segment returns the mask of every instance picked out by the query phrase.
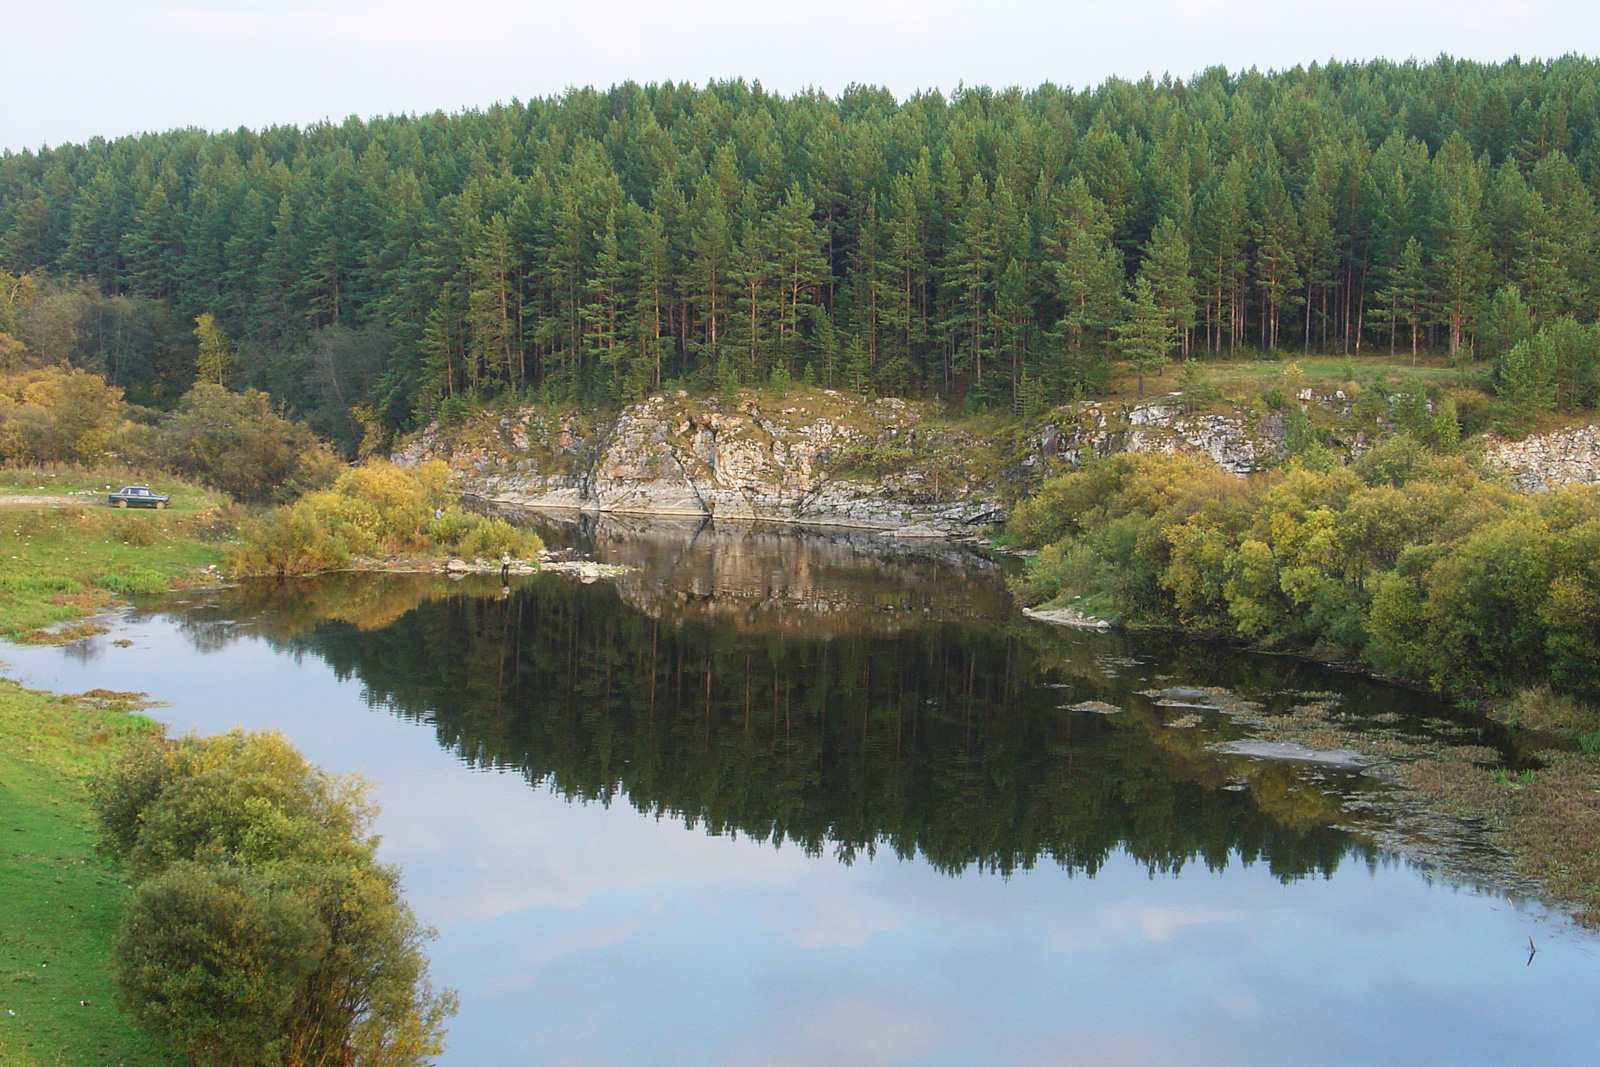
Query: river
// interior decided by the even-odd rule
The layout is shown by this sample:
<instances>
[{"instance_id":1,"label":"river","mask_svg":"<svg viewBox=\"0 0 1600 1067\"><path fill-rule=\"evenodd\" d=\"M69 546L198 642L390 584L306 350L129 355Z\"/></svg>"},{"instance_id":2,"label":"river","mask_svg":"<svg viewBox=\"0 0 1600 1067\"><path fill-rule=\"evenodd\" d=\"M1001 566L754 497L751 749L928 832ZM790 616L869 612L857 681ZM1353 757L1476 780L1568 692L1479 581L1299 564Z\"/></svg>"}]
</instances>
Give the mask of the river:
<instances>
[{"instance_id":1,"label":"river","mask_svg":"<svg viewBox=\"0 0 1600 1067\"><path fill-rule=\"evenodd\" d=\"M611 521L545 529L548 539L638 569L613 583L538 574L504 592L494 577L348 575L180 594L119 616L110 633L64 648L5 648L9 676L39 688L140 690L165 703L149 712L176 731L276 727L319 764L375 782L382 858L403 868L407 900L440 935L431 948L435 980L460 992L446 1067L509 1065L1166 1064L1577 1064L1600 1048L1600 939L1474 872L1472 842L1444 835L1397 853L1429 831L1396 825L1381 769L1284 745L1250 747L1265 721L1311 703L1346 725L1501 745L1493 729L1425 696L1301 662L1164 637L1074 633L1023 618L1005 595L1001 566L964 550L848 534Z\"/></svg>"}]
</instances>

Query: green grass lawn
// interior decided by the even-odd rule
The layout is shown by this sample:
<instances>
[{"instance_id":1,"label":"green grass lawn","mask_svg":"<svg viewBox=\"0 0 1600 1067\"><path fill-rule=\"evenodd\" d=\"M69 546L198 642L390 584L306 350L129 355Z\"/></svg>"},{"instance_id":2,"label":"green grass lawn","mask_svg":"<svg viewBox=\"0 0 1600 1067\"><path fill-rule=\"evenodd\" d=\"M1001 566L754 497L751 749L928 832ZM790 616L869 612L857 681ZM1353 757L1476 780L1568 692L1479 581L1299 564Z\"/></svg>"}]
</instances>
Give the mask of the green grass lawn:
<instances>
[{"instance_id":1,"label":"green grass lawn","mask_svg":"<svg viewBox=\"0 0 1600 1067\"><path fill-rule=\"evenodd\" d=\"M108 960L127 889L93 848L95 838L85 781L125 739L160 727L128 709L130 704L110 693L88 698L42 694L0 679L0 932L0 1062L10 1067L80 1067L165 1065L178 1061L135 1028L116 1009Z\"/></svg>"},{"instance_id":2,"label":"green grass lawn","mask_svg":"<svg viewBox=\"0 0 1600 1067\"><path fill-rule=\"evenodd\" d=\"M106 484L112 484L102 472L54 474L36 470L0 470L0 636L31 642L62 641L86 634L83 625L42 630L96 613L120 597L163 592L171 586L202 580L208 565L221 563L221 542L231 535L232 527L220 495L168 479L151 483L174 498L167 510L111 508L103 503ZM88 507L5 505L5 496L75 494L90 502ZM142 478L122 478L113 488Z\"/></svg>"}]
</instances>

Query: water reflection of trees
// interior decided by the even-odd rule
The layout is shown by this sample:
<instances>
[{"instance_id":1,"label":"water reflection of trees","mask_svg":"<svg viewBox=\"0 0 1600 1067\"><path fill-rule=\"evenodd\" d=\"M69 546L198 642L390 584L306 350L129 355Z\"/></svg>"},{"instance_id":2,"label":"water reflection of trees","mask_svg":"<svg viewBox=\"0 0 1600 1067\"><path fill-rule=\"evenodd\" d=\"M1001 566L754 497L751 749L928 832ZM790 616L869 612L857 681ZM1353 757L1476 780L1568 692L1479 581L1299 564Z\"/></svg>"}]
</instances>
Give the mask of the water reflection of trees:
<instances>
[{"instance_id":1,"label":"water reflection of trees","mask_svg":"<svg viewBox=\"0 0 1600 1067\"><path fill-rule=\"evenodd\" d=\"M919 852L946 872L977 866L1007 872L1047 859L1091 872L1120 847L1157 870L1263 859L1284 878L1333 868L1352 843L1326 824L1331 811L1258 804L1253 792L1228 791L1217 760L1195 745L1176 743L1137 713L1106 719L1062 712L1061 703L1093 697L1117 698L1114 679L1087 669L1073 674L1075 691L1042 687L1038 640L1026 627L936 622L831 637L758 631L690 618L665 621L634 610L610 588L542 579L506 600L463 595L424 600L382 629L323 623L289 640L364 683L374 702L433 725L441 741L474 765L513 768L571 798L609 802L622 797L639 809L709 828L851 857L885 847L904 857Z\"/></svg>"}]
</instances>

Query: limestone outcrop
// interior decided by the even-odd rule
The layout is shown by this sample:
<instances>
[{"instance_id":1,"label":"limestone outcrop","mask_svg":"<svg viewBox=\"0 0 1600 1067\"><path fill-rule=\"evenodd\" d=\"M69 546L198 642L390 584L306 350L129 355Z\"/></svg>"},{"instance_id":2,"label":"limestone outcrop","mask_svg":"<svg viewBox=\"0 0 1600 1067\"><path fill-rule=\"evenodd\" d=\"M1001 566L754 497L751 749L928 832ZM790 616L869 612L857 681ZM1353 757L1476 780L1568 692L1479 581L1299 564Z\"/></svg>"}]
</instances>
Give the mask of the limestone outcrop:
<instances>
[{"instance_id":1,"label":"limestone outcrop","mask_svg":"<svg viewBox=\"0 0 1600 1067\"><path fill-rule=\"evenodd\" d=\"M1023 496L1045 478L1107 454L1174 452L1203 455L1240 477L1283 461L1285 418L1274 411L1190 406L1178 393L1128 402L1084 402L1056 408L1026 437L1010 436L1004 444L972 427L950 427L931 404L889 398L869 399L816 389L777 399L743 394L730 400L679 393L649 397L611 417L530 407L506 414L483 414L447 428L432 424L393 454L396 462L410 464L436 458L446 461L462 491L486 501L535 509L857 527L908 539L970 535L1004 518L1006 501ZM1593 426L1514 441L1489 438L1485 457L1525 491L1543 491L1574 483L1600 484L1600 427ZM1303 389L1296 400L1349 416L1349 403L1342 393L1321 397ZM1356 432L1346 444L1352 454L1367 448L1366 433Z\"/></svg>"},{"instance_id":2,"label":"limestone outcrop","mask_svg":"<svg viewBox=\"0 0 1600 1067\"><path fill-rule=\"evenodd\" d=\"M492 502L542 509L567 508L617 513L869 527L907 538L938 537L975 530L1004 517L996 481L982 472L990 443L969 432L930 428L934 416L928 405L889 398L868 401L825 390L781 401L656 396L628 406L615 419L588 422L577 416L555 418L530 409L500 418L498 427L459 427L448 437L433 425L393 456L398 463L444 458L466 491Z\"/></svg>"},{"instance_id":3,"label":"limestone outcrop","mask_svg":"<svg viewBox=\"0 0 1600 1067\"><path fill-rule=\"evenodd\" d=\"M1176 394L1131 404L1087 402L1058 409L1040 430L1032 453L1025 461L1076 467L1088 460L1117 452L1203 454L1231 473L1242 477L1280 461L1283 449L1284 428L1282 417L1274 413L1256 419L1242 413L1190 412Z\"/></svg>"},{"instance_id":4,"label":"limestone outcrop","mask_svg":"<svg viewBox=\"0 0 1600 1067\"><path fill-rule=\"evenodd\" d=\"M1600 485L1600 426L1590 425L1582 427L1529 436L1519 441L1490 436L1485 443L1484 459L1487 464L1509 476L1514 486L1523 492L1548 492L1570 485Z\"/></svg>"}]
</instances>

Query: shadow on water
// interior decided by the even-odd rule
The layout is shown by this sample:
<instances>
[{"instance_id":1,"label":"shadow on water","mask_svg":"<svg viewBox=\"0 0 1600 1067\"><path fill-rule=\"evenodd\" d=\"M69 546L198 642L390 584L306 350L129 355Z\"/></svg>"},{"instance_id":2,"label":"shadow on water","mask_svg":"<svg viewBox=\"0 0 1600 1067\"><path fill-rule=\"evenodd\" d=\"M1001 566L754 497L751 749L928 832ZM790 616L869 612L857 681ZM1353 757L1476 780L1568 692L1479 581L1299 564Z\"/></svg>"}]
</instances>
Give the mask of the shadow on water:
<instances>
[{"instance_id":1,"label":"shadow on water","mask_svg":"<svg viewBox=\"0 0 1600 1067\"><path fill-rule=\"evenodd\" d=\"M1298 699L1337 700L1348 718L1411 716L1422 730L1450 722L1429 698L1308 664L1159 636L1123 637L1062 631L1018 616L991 561L945 546L917 547L853 535L608 523L581 531L588 551L640 569L614 584L582 585L557 575L535 576L504 597L494 578L346 574L296 583L252 583L170 608L202 649L250 631L298 654L311 653L365 686L371 704L432 725L440 741L473 766L510 769L569 798L630 805L718 833L789 843L847 860L882 849L921 855L949 874L976 867L1006 873L1047 860L1091 874L1121 848L1155 871L1262 861L1281 879L1332 872L1347 854L1375 855L1343 827L1358 821L1344 802L1376 785L1356 769L1220 757L1212 746L1248 734L1250 709L1265 716ZM1252 702L1229 707L1209 694L1220 687ZM1190 686L1191 699L1163 699L1160 690ZM1109 714L1070 710L1088 701Z\"/></svg>"}]
</instances>

